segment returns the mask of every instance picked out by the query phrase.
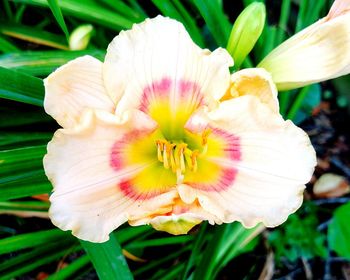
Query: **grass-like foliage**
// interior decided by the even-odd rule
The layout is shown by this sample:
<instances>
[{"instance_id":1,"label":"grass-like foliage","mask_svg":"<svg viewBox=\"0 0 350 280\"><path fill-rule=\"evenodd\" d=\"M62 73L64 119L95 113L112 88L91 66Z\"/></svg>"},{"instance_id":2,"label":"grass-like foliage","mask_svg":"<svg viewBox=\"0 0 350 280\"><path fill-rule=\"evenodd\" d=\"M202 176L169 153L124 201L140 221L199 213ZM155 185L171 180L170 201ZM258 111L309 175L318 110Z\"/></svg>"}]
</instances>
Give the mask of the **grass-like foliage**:
<instances>
[{"instance_id":1,"label":"grass-like foliage","mask_svg":"<svg viewBox=\"0 0 350 280\"><path fill-rule=\"evenodd\" d=\"M278 267L292 263L330 257L333 249L341 257L350 258L349 204L333 213L338 201L324 212L321 204L304 207L280 228L270 231L259 225L251 229L246 229L239 223L227 224L213 227L203 223L185 236L173 236L158 232L147 226L135 227L123 226L112 233L108 242L96 244L78 240L68 232L64 232L54 227L48 220L49 197L52 187L44 173L42 159L46 151L46 145L58 127L57 123L44 113L43 104L44 90L43 79L56 68L77 57L87 54L103 60L108 44L121 30L131 28L132 24L141 22L146 18L161 14L182 22L195 42L203 48L226 47L234 21L243 9L254 1L192 0L155 0L149 1L118 0L2 0L0 4L0 239L0 279L92 279L98 275L99 279L191 279L195 280L224 279L257 279L271 264L270 253L275 252ZM275 47L295 33L326 15L332 1L301 0L297 1L284 0L280 1L266 1L267 17L262 34L251 52L242 63L242 67L254 67ZM309 118L314 108L320 105L321 97L325 95L325 88L317 84L300 89L280 93L280 111L283 116L299 124ZM85 45L78 50L72 50L71 36L76 28L88 24L93 26L85 38ZM279 276L289 272L286 268L281 270Z\"/></svg>"}]
</instances>

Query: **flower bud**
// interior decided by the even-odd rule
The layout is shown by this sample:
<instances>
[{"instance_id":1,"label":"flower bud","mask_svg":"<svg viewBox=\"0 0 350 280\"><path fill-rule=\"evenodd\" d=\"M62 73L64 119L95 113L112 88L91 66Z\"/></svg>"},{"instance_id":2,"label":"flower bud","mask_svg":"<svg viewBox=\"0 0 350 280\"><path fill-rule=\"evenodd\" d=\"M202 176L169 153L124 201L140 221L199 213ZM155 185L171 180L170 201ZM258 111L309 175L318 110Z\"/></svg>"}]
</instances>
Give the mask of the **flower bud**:
<instances>
[{"instance_id":1,"label":"flower bud","mask_svg":"<svg viewBox=\"0 0 350 280\"><path fill-rule=\"evenodd\" d=\"M89 24L85 25L82 25L77 27L71 34L69 40L69 48L72 50L81 50L85 49L88 45L93 31L93 26Z\"/></svg>"},{"instance_id":2,"label":"flower bud","mask_svg":"<svg viewBox=\"0 0 350 280\"><path fill-rule=\"evenodd\" d=\"M236 68L239 68L243 61L253 48L261 34L265 23L266 12L265 5L260 2L254 2L245 8L238 17L235 22L232 29L228 42L227 49L233 58Z\"/></svg>"}]
</instances>

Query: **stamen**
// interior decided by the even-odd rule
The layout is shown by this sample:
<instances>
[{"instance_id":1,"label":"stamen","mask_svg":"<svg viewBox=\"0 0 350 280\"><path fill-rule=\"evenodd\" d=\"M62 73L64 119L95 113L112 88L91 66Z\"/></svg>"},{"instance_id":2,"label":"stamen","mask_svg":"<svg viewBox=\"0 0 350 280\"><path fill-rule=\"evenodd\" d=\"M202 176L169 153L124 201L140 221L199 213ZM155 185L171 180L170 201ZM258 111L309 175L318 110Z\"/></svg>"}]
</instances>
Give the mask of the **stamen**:
<instances>
[{"instance_id":1,"label":"stamen","mask_svg":"<svg viewBox=\"0 0 350 280\"><path fill-rule=\"evenodd\" d=\"M192 169L195 173L196 172L198 167L197 162L197 156L199 155L199 151L198 150L194 150L192 153L191 157L192 167L193 165Z\"/></svg>"},{"instance_id":2,"label":"stamen","mask_svg":"<svg viewBox=\"0 0 350 280\"><path fill-rule=\"evenodd\" d=\"M176 173L178 181L183 181L184 174L186 170L186 164L190 171L196 172L198 168L197 157L204 154L208 151L207 150L208 135L210 134L210 129L205 129L202 133L202 142L203 150L193 150L189 149L187 143L173 143L169 141L161 139L156 141L157 151L157 157L159 161L163 163L164 168L168 169L171 168L172 172Z\"/></svg>"},{"instance_id":3,"label":"stamen","mask_svg":"<svg viewBox=\"0 0 350 280\"><path fill-rule=\"evenodd\" d=\"M162 162L163 162L162 149L162 144L158 143L157 144L157 156L159 161Z\"/></svg>"},{"instance_id":4,"label":"stamen","mask_svg":"<svg viewBox=\"0 0 350 280\"><path fill-rule=\"evenodd\" d=\"M209 134L211 133L211 129L210 128L206 128L202 133L202 143L203 147L205 145L207 145L208 139Z\"/></svg>"}]
</instances>

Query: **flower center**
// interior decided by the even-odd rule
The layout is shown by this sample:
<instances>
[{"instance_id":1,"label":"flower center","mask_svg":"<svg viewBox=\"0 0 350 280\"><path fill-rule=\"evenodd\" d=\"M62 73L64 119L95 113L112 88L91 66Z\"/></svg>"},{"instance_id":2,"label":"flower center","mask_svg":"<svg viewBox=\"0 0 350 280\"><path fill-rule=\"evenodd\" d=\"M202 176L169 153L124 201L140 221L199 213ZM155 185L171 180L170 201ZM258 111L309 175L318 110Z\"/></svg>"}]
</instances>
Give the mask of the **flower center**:
<instances>
[{"instance_id":1,"label":"flower center","mask_svg":"<svg viewBox=\"0 0 350 280\"><path fill-rule=\"evenodd\" d=\"M169 141L164 139L160 139L156 140L157 153L157 157L160 162L163 163L164 168L169 169L177 175L177 183L182 183L184 178L184 174L187 168L191 171L196 172L198 167L197 161L199 157L206 154L207 150L208 135L211 133L210 129L205 129L201 135L201 145L199 149L190 149L186 143L179 141Z\"/></svg>"}]
</instances>

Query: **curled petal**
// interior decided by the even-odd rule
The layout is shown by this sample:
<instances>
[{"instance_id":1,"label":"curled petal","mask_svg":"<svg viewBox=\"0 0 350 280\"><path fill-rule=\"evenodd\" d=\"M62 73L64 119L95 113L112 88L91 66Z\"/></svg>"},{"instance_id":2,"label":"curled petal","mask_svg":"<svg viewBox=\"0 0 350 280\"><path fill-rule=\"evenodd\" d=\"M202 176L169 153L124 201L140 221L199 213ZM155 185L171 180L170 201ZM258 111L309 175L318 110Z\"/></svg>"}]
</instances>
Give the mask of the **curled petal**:
<instances>
[{"instance_id":1,"label":"curled petal","mask_svg":"<svg viewBox=\"0 0 350 280\"><path fill-rule=\"evenodd\" d=\"M279 90L287 90L326 80L335 78L350 73L350 24L349 1L337 0L333 5L328 16L318 21L295 35L283 43L271 52L258 66L264 68L271 73L273 80L276 84Z\"/></svg>"},{"instance_id":2,"label":"curled petal","mask_svg":"<svg viewBox=\"0 0 350 280\"><path fill-rule=\"evenodd\" d=\"M229 84L230 75L229 68L233 63L229 54L223 49L218 49L213 52L199 48L192 40L182 24L171 19L158 16L152 19L146 19L142 24L135 24L131 30L121 32L111 43L108 48L103 69L106 87L109 93L113 95L114 101L119 101L117 108L117 113L121 113L130 108L137 108L148 113L150 106L160 100L165 100L166 104L171 104L171 111L177 111L178 107L185 106L189 115L202 103L208 103L220 99L224 94ZM183 100L189 97L184 105Z\"/></svg>"},{"instance_id":3,"label":"curled petal","mask_svg":"<svg viewBox=\"0 0 350 280\"><path fill-rule=\"evenodd\" d=\"M215 190L217 191L198 188L191 193L191 197L195 196L204 210L218 217L223 222L241 221L247 227L252 227L261 222L270 227L279 225L286 220L288 216L299 208L302 202L304 186L310 179L316 163L315 153L307 135L290 121L284 121L281 116L271 110L255 96L247 95L222 102L218 109L207 113L203 111L198 113L192 126L198 125L202 126L205 122L210 126L215 127L233 135L238 139L239 145L232 141L233 148L239 156L211 158L222 166L236 170L229 186ZM198 119L202 119L201 123Z\"/></svg>"},{"instance_id":4,"label":"curled petal","mask_svg":"<svg viewBox=\"0 0 350 280\"><path fill-rule=\"evenodd\" d=\"M150 215L170 204L174 199L176 192L171 190L148 199L139 199L125 194L119 184L138 173L150 163L146 161L139 165L121 166L116 167L113 158L115 143L119 141L135 127L145 133L151 133L155 128L153 121L141 113L133 112L127 120L117 118L111 114L104 112L95 112L89 111L83 115L83 125L71 130L61 129L57 131L48 146L48 152L44 159L44 166L46 174L54 186L54 191L50 198L51 204L49 215L54 224L64 230L72 230L72 234L82 239L94 242L103 242L107 240L110 232L128 220L129 216Z\"/></svg>"},{"instance_id":5,"label":"curled petal","mask_svg":"<svg viewBox=\"0 0 350 280\"><path fill-rule=\"evenodd\" d=\"M44 107L46 112L50 115L64 128L71 128L79 123L80 117L85 109L100 109L112 113L115 107L112 101L107 94L103 84L102 71L102 62L90 56L84 56L73 60L57 69L44 80L45 88L45 92Z\"/></svg>"},{"instance_id":6,"label":"curled petal","mask_svg":"<svg viewBox=\"0 0 350 280\"><path fill-rule=\"evenodd\" d=\"M252 68L248 69L241 70L232 74L231 79L231 85L228 91L222 100L226 100L237 97L247 95L252 95L258 97L262 103L266 104L272 110L277 113L279 112L279 107L277 95L278 94L277 89L275 85L272 80L271 76L265 69L261 68Z\"/></svg>"},{"instance_id":7,"label":"curled petal","mask_svg":"<svg viewBox=\"0 0 350 280\"><path fill-rule=\"evenodd\" d=\"M206 220L211 224L218 223L216 224L221 224L220 220L216 217L203 209L197 201L193 201L192 203L187 203L178 197L173 202L169 207L167 212L160 213L159 215L145 216L134 219L131 217L129 224L135 226L140 225L149 224L157 230L164 231L175 235L186 234L195 226ZM190 190L190 187L183 185L182 193L186 189Z\"/></svg>"}]
</instances>

